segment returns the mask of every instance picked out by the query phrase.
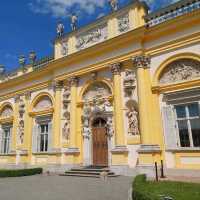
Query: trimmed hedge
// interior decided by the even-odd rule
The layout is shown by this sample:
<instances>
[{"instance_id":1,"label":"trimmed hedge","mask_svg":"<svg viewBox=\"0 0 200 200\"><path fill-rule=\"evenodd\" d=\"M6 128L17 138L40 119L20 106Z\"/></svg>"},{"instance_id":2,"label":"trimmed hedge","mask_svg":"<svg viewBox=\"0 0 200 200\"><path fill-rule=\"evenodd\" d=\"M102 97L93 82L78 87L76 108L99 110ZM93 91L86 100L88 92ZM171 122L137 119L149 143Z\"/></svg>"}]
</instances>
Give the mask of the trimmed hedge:
<instances>
[{"instance_id":1,"label":"trimmed hedge","mask_svg":"<svg viewBox=\"0 0 200 200\"><path fill-rule=\"evenodd\" d=\"M165 198L163 197L170 197L175 200L200 200L200 184L194 183L175 182L171 181L162 181L158 182L152 181L147 181L145 175L140 175L135 178L135 179L132 186L133 186L133 191L132 196L134 200L161 200Z\"/></svg>"},{"instance_id":2,"label":"trimmed hedge","mask_svg":"<svg viewBox=\"0 0 200 200\"><path fill-rule=\"evenodd\" d=\"M42 168L32 168L28 169L18 169L14 170L0 169L0 177L16 177L29 176L33 175L40 174L44 171L43 170Z\"/></svg>"}]
</instances>

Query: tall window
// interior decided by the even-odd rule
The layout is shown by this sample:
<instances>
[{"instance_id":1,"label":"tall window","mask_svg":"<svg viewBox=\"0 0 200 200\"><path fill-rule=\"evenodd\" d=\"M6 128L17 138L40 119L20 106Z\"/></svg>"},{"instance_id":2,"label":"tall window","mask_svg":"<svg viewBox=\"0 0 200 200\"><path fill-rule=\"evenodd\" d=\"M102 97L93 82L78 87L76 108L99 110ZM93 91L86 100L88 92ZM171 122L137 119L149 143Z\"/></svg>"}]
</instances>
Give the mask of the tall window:
<instances>
[{"instance_id":1,"label":"tall window","mask_svg":"<svg viewBox=\"0 0 200 200\"><path fill-rule=\"evenodd\" d=\"M40 129L39 133L39 137L38 135L39 139L39 151L42 152L47 152L48 150L48 141L49 139L48 136L49 138L48 134L49 136L48 132L49 134L48 128L49 130L48 124L42 124L40 125L39 126L39 131Z\"/></svg>"},{"instance_id":2,"label":"tall window","mask_svg":"<svg viewBox=\"0 0 200 200\"><path fill-rule=\"evenodd\" d=\"M3 127L1 133L2 134L1 137L1 149L0 149L2 154L8 154L10 151L11 135L11 127L9 126L5 127Z\"/></svg>"},{"instance_id":3,"label":"tall window","mask_svg":"<svg viewBox=\"0 0 200 200\"><path fill-rule=\"evenodd\" d=\"M36 153L48 152L51 150L52 144L51 146L52 126L52 118L48 116L45 116L41 117L37 117L35 123L34 127L33 128L33 133L32 144L33 152Z\"/></svg>"},{"instance_id":4,"label":"tall window","mask_svg":"<svg viewBox=\"0 0 200 200\"><path fill-rule=\"evenodd\" d=\"M197 102L195 103L193 103L181 105L175 105L174 108L175 108L176 120L177 128L179 135L180 146L183 147L200 147L200 114L199 103Z\"/></svg>"}]
</instances>

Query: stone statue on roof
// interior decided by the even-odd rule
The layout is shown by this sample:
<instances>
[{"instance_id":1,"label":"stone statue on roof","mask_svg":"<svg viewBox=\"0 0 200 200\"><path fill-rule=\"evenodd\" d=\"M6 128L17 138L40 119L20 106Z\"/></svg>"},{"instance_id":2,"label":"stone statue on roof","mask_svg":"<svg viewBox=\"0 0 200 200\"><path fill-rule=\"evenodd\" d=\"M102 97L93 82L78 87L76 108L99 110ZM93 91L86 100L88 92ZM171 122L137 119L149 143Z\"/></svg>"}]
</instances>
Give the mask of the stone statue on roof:
<instances>
[{"instance_id":1,"label":"stone statue on roof","mask_svg":"<svg viewBox=\"0 0 200 200\"><path fill-rule=\"evenodd\" d=\"M76 14L72 14L71 17L71 27L72 31L75 31L77 29L77 25L78 17L77 18Z\"/></svg>"},{"instance_id":2,"label":"stone statue on roof","mask_svg":"<svg viewBox=\"0 0 200 200\"><path fill-rule=\"evenodd\" d=\"M109 3L112 9L112 11L114 11L118 10L118 0L109 0Z\"/></svg>"},{"instance_id":3,"label":"stone statue on roof","mask_svg":"<svg viewBox=\"0 0 200 200\"><path fill-rule=\"evenodd\" d=\"M57 33L58 37L59 37L63 36L64 32L64 24L63 26L62 22L58 22L57 27Z\"/></svg>"}]
</instances>

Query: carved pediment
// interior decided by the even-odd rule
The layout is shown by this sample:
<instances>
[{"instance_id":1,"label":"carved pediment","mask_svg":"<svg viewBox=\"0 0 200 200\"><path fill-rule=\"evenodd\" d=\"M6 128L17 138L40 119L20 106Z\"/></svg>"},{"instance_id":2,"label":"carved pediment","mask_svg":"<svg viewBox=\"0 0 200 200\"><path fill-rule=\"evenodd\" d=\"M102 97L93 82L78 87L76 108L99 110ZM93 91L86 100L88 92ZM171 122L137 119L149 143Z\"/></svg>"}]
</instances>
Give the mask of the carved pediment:
<instances>
[{"instance_id":1,"label":"carved pediment","mask_svg":"<svg viewBox=\"0 0 200 200\"><path fill-rule=\"evenodd\" d=\"M110 96L111 95L112 95L110 88L104 83L102 82L97 82L89 86L87 90L86 91L83 96L83 100L87 100L86 101L98 98L105 98Z\"/></svg>"},{"instance_id":2,"label":"carved pediment","mask_svg":"<svg viewBox=\"0 0 200 200\"><path fill-rule=\"evenodd\" d=\"M13 111L11 107L9 106L5 106L0 114L0 117L3 118L8 118L13 116Z\"/></svg>"},{"instance_id":3,"label":"carved pediment","mask_svg":"<svg viewBox=\"0 0 200 200\"><path fill-rule=\"evenodd\" d=\"M168 84L177 82L182 81L186 81L194 79L200 77L200 62L190 59L182 59L175 61L168 65L164 71L163 72L161 77L159 81L162 84Z\"/></svg>"},{"instance_id":4,"label":"carved pediment","mask_svg":"<svg viewBox=\"0 0 200 200\"><path fill-rule=\"evenodd\" d=\"M41 98L39 102L35 105L34 110L35 111L41 111L51 109L53 105L52 106L52 102L51 99L47 96L43 96L45 97Z\"/></svg>"}]
</instances>

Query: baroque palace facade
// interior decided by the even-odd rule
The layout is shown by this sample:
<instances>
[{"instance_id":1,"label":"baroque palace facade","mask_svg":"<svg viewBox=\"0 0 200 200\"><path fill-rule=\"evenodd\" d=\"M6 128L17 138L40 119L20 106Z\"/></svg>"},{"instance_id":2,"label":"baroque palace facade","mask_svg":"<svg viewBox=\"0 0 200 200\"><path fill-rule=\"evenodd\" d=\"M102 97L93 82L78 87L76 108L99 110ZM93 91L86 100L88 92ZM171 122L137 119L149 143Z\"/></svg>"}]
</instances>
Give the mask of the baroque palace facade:
<instances>
[{"instance_id":1,"label":"baroque palace facade","mask_svg":"<svg viewBox=\"0 0 200 200\"><path fill-rule=\"evenodd\" d=\"M30 54L31 63L24 66L24 60L22 56L20 61L22 65L18 70L9 74L1 73L0 86L0 167L15 168L41 166L49 170L62 171L77 166L107 166L120 174L129 174L145 172L152 176L154 169L154 163L163 160L166 172L177 174L184 171L185 175L193 175L200 176L198 169L200 169L200 2L196 0L184 0L153 13L148 14L147 5L136 0L124 8L117 10L87 26L73 31L66 35L62 33L54 41L54 56L36 62L34 53Z\"/></svg>"}]
</instances>

